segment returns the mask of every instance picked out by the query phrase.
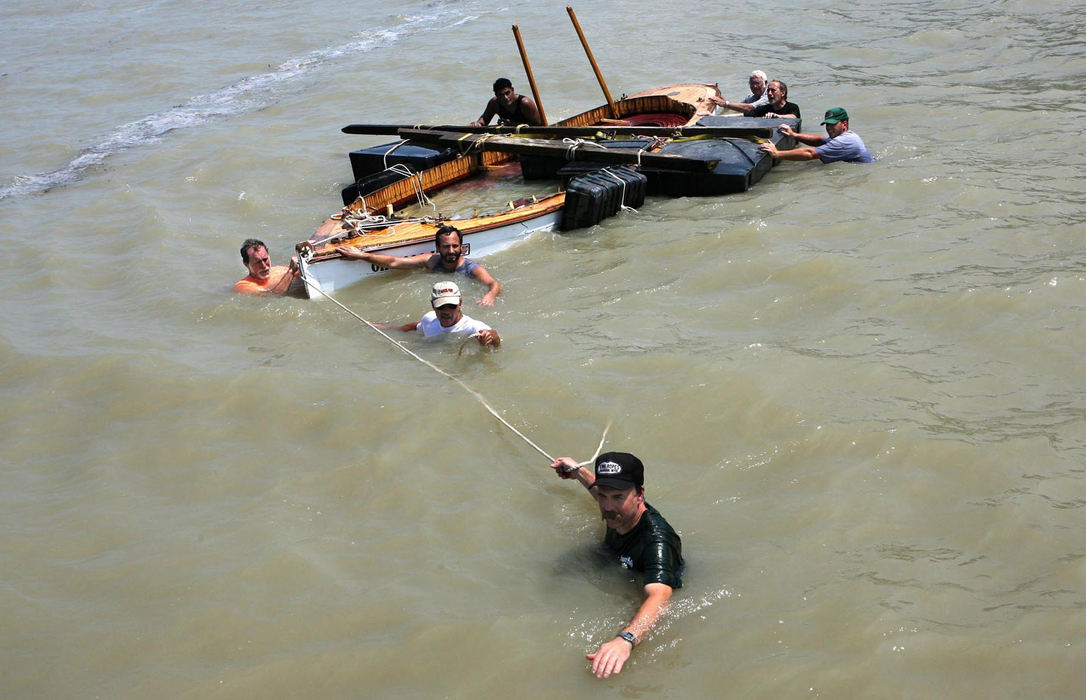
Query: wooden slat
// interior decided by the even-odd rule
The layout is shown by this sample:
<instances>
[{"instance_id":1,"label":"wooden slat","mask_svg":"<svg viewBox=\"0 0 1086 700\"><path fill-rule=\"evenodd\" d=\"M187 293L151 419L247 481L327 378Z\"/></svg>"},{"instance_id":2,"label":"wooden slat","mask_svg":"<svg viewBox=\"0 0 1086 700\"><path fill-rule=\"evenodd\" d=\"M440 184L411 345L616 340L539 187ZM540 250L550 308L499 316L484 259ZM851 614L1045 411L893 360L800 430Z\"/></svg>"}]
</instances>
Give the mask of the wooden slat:
<instances>
[{"instance_id":1,"label":"wooden slat","mask_svg":"<svg viewBox=\"0 0 1086 700\"><path fill-rule=\"evenodd\" d=\"M637 164L653 167L686 171L712 171L720 161L716 159L709 160L623 149L607 149L590 142L585 142L575 147L549 140L490 135L461 134L446 132L411 130L411 138L416 141L427 141L458 147L466 153L469 149L551 157L574 161L589 161L610 164Z\"/></svg>"}]
</instances>

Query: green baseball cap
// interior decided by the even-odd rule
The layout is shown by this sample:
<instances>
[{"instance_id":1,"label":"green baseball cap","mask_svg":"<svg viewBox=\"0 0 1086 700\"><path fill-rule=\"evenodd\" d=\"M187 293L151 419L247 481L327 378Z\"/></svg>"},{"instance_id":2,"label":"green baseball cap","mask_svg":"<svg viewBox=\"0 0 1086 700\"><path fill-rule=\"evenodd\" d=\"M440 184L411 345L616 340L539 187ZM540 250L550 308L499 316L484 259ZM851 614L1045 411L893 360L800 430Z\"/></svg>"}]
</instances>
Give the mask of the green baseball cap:
<instances>
[{"instance_id":1,"label":"green baseball cap","mask_svg":"<svg viewBox=\"0 0 1086 700\"><path fill-rule=\"evenodd\" d=\"M849 121L849 116L844 107L835 107L825 111L824 121L821 122L822 125L832 125L842 121Z\"/></svg>"}]
</instances>

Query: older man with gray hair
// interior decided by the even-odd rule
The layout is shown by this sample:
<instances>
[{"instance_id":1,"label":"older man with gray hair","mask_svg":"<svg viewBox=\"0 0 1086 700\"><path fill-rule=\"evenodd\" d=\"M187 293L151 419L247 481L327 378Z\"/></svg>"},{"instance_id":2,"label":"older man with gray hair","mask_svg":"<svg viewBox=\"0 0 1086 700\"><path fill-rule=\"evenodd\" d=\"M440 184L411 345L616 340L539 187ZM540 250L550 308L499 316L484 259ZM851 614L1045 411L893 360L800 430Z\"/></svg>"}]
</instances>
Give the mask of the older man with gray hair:
<instances>
[{"instance_id":1,"label":"older man with gray hair","mask_svg":"<svg viewBox=\"0 0 1086 700\"><path fill-rule=\"evenodd\" d=\"M754 70L750 75L748 82L751 92L742 102L736 102L713 96L709 98L713 103L726 109L733 110L745 115L751 110L768 103L768 96L766 89L768 82L766 73L760 70Z\"/></svg>"}]
</instances>

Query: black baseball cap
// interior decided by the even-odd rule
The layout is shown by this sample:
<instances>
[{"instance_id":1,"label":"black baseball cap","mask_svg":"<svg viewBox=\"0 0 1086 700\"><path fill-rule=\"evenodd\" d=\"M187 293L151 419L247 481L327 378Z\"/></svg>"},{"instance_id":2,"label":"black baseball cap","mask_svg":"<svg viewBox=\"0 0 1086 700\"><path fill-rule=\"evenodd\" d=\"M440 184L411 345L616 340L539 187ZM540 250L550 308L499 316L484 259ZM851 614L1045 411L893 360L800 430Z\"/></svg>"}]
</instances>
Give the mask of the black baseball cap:
<instances>
[{"instance_id":1,"label":"black baseball cap","mask_svg":"<svg viewBox=\"0 0 1086 700\"><path fill-rule=\"evenodd\" d=\"M623 452L609 452L599 455L595 462L595 480L593 485L623 490L643 486L644 480L644 469L641 460L632 454Z\"/></svg>"}]
</instances>

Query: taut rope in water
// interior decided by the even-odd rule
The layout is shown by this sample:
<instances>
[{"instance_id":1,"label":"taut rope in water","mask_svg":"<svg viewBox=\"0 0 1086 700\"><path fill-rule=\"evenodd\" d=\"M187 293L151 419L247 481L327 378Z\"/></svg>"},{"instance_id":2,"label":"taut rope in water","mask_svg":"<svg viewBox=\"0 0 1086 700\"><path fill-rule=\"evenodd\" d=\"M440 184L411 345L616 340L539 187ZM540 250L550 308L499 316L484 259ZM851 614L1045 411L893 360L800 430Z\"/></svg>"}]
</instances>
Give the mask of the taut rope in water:
<instances>
[{"instance_id":1,"label":"taut rope in water","mask_svg":"<svg viewBox=\"0 0 1086 700\"><path fill-rule=\"evenodd\" d=\"M403 352L442 375L453 381L479 401L490 414L550 462L554 462L555 458L550 455L508 422L493 409L483 396L460 379L448 373L404 346L375 325L358 314L328 294L318 286L303 277L303 281L311 290L315 290L349 314L379 334ZM600 453L610 427L610 422L604 429L598 448L592 458L579 464L582 466L593 463Z\"/></svg>"}]
</instances>

